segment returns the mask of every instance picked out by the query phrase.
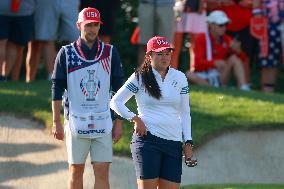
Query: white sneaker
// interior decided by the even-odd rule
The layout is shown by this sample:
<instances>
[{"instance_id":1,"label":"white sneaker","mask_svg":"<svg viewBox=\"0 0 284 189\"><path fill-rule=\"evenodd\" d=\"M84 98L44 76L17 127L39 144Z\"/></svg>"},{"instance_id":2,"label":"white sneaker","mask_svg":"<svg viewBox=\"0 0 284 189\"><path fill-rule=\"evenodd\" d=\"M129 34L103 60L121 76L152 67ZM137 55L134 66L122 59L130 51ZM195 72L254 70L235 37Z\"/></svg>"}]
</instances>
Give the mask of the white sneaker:
<instances>
[{"instance_id":1,"label":"white sneaker","mask_svg":"<svg viewBox=\"0 0 284 189\"><path fill-rule=\"evenodd\" d=\"M249 85L245 84L240 86L240 90L245 91L251 91L251 89Z\"/></svg>"},{"instance_id":2,"label":"white sneaker","mask_svg":"<svg viewBox=\"0 0 284 189\"><path fill-rule=\"evenodd\" d=\"M47 80L50 81L51 81L52 75L52 73L49 73L47 77Z\"/></svg>"}]
</instances>

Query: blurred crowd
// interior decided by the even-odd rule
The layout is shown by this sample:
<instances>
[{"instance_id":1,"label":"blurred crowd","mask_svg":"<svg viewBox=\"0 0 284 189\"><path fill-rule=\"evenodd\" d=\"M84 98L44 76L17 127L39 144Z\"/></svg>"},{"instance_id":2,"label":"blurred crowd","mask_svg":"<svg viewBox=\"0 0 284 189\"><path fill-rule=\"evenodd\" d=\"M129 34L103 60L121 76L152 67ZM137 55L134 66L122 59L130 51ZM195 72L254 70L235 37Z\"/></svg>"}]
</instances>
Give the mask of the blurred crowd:
<instances>
[{"instance_id":1,"label":"blurred crowd","mask_svg":"<svg viewBox=\"0 0 284 189\"><path fill-rule=\"evenodd\" d=\"M238 87L242 90L250 90L251 82L251 64L257 64L260 69L260 76L261 90L265 92L273 92L275 88L278 68L283 63L284 29L284 0L206 0L196 1L188 0L182 1L184 5L181 12L177 21L174 41L176 49L173 61L173 67L178 67L178 56L180 49L182 34L187 33L190 35L191 45L189 49L190 57L190 69L186 74L189 80L194 83L206 85L221 86L227 86L230 78L234 77Z\"/></svg>"},{"instance_id":2,"label":"blurred crowd","mask_svg":"<svg viewBox=\"0 0 284 189\"><path fill-rule=\"evenodd\" d=\"M138 45L138 54L137 63L141 64L145 54L147 40L156 35L165 36L171 41L175 48L172 59L172 67L179 69L181 49L184 44L184 36L188 37L190 43L188 52L190 59L188 60L189 70L185 73L190 83L202 85L210 85L215 87L228 86L232 77L238 89L247 91L251 89L252 82L251 77L251 70L252 64L257 64L260 69L260 76L261 90L265 92L274 92L279 68L284 65L284 0L139 0L137 12L138 16L138 25L131 38L132 43ZM120 7L120 0L72 0L68 1L56 0L51 1L45 0L0 0L0 21L1 25L0 34L0 80L18 80L23 60L25 58L26 82L35 80L39 63L44 62L49 79L52 72L56 54L55 41L73 42L78 38L79 32L75 25L79 10L88 7L95 7L101 12L103 23L100 35L100 39L109 44L114 30L116 14ZM24 58L25 47L27 52Z\"/></svg>"},{"instance_id":3,"label":"blurred crowd","mask_svg":"<svg viewBox=\"0 0 284 189\"><path fill-rule=\"evenodd\" d=\"M95 7L100 11L104 24L100 31L100 39L107 43L110 43L110 38L113 32L115 14L119 7L119 1L115 0L81 0L72 0L68 1L56 0L0 0L0 21L1 25L0 34L0 81L14 80L15 81L19 80L22 63L25 57L26 77L25 79L27 83L35 80L39 64L43 61L48 75L48 79L50 79L53 69L55 59L57 52L55 45L56 40L65 44L75 41L79 36L79 31L76 26L77 16L80 10L87 7ZM24 52L25 47L27 52L24 58Z\"/></svg>"}]
</instances>

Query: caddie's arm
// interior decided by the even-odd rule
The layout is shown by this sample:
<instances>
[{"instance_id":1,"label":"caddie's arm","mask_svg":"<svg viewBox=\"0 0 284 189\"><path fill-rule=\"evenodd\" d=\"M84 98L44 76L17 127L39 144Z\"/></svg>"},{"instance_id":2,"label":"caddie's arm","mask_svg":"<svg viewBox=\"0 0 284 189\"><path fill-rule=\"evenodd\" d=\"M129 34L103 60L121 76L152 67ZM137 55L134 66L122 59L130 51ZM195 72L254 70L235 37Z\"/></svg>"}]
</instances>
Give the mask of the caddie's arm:
<instances>
[{"instance_id":1,"label":"caddie's arm","mask_svg":"<svg viewBox=\"0 0 284 189\"><path fill-rule=\"evenodd\" d=\"M55 139L62 140L64 139L64 132L61 121L60 114L62 106L62 96L65 89L67 89L67 82L66 61L65 52L63 48L61 48L57 55L54 66L54 68L52 76L52 85L51 89L52 93L52 102L53 122L53 126L52 131Z\"/></svg>"},{"instance_id":2,"label":"caddie's arm","mask_svg":"<svg viewBox=\"0 0 284 189\"><path fill-rule=\"evenodd\" d=\"M52 101L53 120L53 126L52 131L55 139L62 140L64 139L64 131L60 118L60 112L62 105L62 101L58 101L60 100L56 101Z\"/></svg>"},{"instance_id":3,"label":"caddie's arm","mask_svg":"<svg viewBox=\"0 0 284 189\"><path fill-rule=\"evenodd\" d=\"M113 93L115 93L120 89L123 84L124 73L123 70L122 65L119 54L116 48L114 46L112 51L111 70L111 89ZM113 142L115 143L119 141L122 135L123 125L123 121L121 117L112 111L113 123L114 124L113 127L112 134Z\"/></svg>"}]
</instances>

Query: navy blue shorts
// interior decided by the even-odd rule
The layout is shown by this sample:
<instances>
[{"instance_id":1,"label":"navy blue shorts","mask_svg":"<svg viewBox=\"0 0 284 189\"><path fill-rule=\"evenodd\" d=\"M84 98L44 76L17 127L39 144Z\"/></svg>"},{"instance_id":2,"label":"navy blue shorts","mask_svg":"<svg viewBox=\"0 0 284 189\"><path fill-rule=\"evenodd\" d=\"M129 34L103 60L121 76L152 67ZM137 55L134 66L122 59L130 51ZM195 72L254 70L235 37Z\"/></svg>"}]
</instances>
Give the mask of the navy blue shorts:
<instances>
[{"instance_id":1,"label":"navy blue shorts","mask_svg":"<svg viewBox=\"0 0 284 189\"><path fill-rule=\"evenodd\" d=\"M179 183L181 182L182 166L182 143L178 141L174 141L163 139L153 135L148 131L146 136L140 137L134 133L132 137L131 146L130 144L132 156L134 162L136 173L137 178L142 180L146 179L150 179L161 178L172 182Z\"/></svg>"},{"instance_id":2,"label":"navy blue shorts","mask_svg":"<svg viewBox=\"0 0 284 189\"><path fill-rule=\"evenodd\" d=\"M0 40L5 39L9 39L7 40L13 42L16 44L21 46L25 46L31 39L33 34L34 26L34 19L33 15L27 16L8 16L0 15L0 23L1 27L0 34Z\"/></svg>"}]
</instances>

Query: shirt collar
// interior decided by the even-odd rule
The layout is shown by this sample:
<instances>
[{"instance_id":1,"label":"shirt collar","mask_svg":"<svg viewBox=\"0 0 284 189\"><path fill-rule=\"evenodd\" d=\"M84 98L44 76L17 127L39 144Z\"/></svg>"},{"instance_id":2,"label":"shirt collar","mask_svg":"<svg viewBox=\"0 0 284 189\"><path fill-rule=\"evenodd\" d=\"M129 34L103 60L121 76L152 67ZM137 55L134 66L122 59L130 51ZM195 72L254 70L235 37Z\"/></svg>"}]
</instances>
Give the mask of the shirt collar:
<instances>
[{"instance_id":1,"label":"shirt collar","mask_svg":"<svg viewBox=\"0 0 284 189\"><path fill-rule=\"evenodd\" d=\"M162 81L162 77L161 76L158 72L159 71L155 70L152 66L152 71L156 79L160 80L161 81ZM168 70L167 75L166 73L165 80L168 76L169 74L170 76L171 69L169 66Z\"/></svg>"},{"instance_id":2,"label":"shirt collar","mask_svg":"<svg viewBox=\"0 0 284 189\"><path fill-rule=\"evenodd\" d=\"M87 60L93 60L97 53L97 51L100 51L101 49L102 48L98 49L98 37L95 41L92 47L93 48L89 48L81 38L79 38L79 47Z\"/></svg>"},{"instance_id":3,"label":"shirt collar","mask_svg":"<svg viewBox=\"0 0 284 189\"><path fill-rule=\"evenodd\" d=\"M219 38L220 39L215 39L212 33L210 32L209 36L210 36L211 43L217 44L221 44L223 43L223 40L224 36L220 36ZM219 43L217 43L217 41L215 40L220 40Z\"/></svg>"},{"instance_id":4,"label":"shirt collar","mask_svg":"<svg viewBox=\"0 0 284 189\"><path fill-rule=\"evenodd\" d=\"M80 47L85 51L86 50L91 51L89 50L94 51L94 49L96 53L97 50L97 42L98 44L97 40L98 40L97 38L93 44L92 48L90 49L80 37L79 41L80 39Z\"/></svg>"}]
</instances>

